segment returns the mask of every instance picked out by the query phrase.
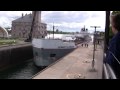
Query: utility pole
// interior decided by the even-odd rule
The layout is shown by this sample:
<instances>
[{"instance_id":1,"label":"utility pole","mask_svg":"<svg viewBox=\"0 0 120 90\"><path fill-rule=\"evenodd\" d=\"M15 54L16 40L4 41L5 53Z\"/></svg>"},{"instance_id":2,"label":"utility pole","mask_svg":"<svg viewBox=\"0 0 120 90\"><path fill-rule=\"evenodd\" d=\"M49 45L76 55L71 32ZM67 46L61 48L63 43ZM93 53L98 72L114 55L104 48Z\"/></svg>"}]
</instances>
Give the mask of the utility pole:
<instances>
[{"instance_id":1,"label":"utility pole","mask_svg":"<svg viewBox=\"0 0 120 90\"><path fill-rule=\"evenodd\" d=\"M95 28L94 36L93 43L94 43L93 54L92 67L93 70L95 70L94 66L95 64L95 59L94 61L95 55L95 46L96 38L95 40L96 34L96 28L100 28L100 26L91 26L91 28Z\"/></svg>"}]
</instances>

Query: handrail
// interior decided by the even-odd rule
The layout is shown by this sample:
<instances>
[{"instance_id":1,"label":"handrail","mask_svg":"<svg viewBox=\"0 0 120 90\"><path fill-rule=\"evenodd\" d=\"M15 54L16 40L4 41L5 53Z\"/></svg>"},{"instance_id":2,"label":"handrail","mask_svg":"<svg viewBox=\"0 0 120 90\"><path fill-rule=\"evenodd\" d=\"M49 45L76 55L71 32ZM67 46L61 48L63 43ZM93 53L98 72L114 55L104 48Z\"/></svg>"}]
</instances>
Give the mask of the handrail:
<instances>
[{"instance_id":1,"label":"handrail","mask_svg":"<svg viewBox=\"0 0 120 90\"><path fill-rule=\"evenodd\" d=\"M119 60L118 60L114 54L110 51L110 52L117 62L120 64Z\"/></svg>"},{"instance_id":2,"label":"handrail","mask_svg":"<svg viewBox=\"0 0 120 90\"><path fill-rule=\"evenodd\" d=\"M117 79L115 74L113 70L110 65L106 63L106 67L107 67L110 74L109 74L111 79Z\"/></svg>"},{"instance_id":3,"label":"handrail","mask_svg":"<svg viewBox=\"0 0 120 90\"><path fill-rule=\"evenodd\" d=\"M104 73L104 78L107 79L117 79L117 78L112 68L109 64L105 63L104 63L103 67ZM104 60L106 56L106 53L104 53ZM114 55L113 53L112 55Z\"/></svg>"},{"instance_id":4,"label":"handrail","mask_svg":"<svg viewBox=\"0 0 120 90\"><path fill-rule=\"evenodd\" d=\"M109 79L109 75L105 64L103 65L104 75L105 79Z\"/></svg>"}]
</instances>

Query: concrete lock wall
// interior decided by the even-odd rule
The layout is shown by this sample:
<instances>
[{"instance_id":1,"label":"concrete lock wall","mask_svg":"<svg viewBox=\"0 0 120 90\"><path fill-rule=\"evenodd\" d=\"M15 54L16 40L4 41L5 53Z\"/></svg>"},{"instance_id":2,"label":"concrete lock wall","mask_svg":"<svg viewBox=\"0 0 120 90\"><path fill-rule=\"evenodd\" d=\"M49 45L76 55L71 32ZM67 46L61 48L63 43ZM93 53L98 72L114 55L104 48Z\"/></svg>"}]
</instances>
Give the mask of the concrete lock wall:
<instances>
[{"instance_id":1,"label":"concrete lock wall","mask_svg":"<svg viewBox=\"0 0 120 90\"><path fill-rule=\"evenodd\" d=\"M21 63L25 61L33 58L33 52L32 45L22 45L24 46L20 45L22 46L13 46L9 48L2 49L2 51L0 48L0 69L3 68L8 67L8 66L17 64Z\"/></svg>"}]
</instances>

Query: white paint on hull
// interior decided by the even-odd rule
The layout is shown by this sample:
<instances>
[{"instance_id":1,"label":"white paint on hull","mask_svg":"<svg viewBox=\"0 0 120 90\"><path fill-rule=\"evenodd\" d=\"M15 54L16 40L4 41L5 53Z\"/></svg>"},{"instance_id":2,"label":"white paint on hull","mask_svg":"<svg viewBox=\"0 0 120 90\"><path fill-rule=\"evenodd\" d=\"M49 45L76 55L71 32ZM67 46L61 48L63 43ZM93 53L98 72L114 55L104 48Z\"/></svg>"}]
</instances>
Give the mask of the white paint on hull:
<instances>
[{"instance_id":1,"label":"white paint on hull","mask_svg":"<svg viewBox=\"0 0 120 90\"><path fill-rule=\"evenodd\" d=\"M35 37L32 41L33 47L39 48L50 49L58 49L62 48L60 49L64 48L62 49L69 48L76 48L76 47L74 42L63 42L62 40L48 39L35 39Z\"/></svg>"}]
</instances>

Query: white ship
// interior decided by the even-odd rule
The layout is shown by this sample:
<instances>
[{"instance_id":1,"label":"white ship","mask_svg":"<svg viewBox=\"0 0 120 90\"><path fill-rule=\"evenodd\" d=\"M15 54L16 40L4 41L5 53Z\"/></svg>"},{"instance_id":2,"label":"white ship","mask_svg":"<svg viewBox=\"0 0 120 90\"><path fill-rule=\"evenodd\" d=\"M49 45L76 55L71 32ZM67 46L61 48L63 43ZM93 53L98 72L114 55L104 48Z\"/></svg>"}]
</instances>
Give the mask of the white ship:
<instances>
[{"instance_id":1,"label":"white ship","mask_svg":"<svg viewBox=\"0 0 120 90\"><path fill-rule=\"evenodd\" d=\"M74 42L68 42L58 39L60 40L52 39L35 39L35 37L32 41L33 46L34 62L36 66L41 66L39 67L46 66L47 66L51 64L60 58L64 56L74 50L76 47Z\"/></svg>"},{"instance_id":2,"label":"white ship","mask_svg":"<svg viewBox=\"0 0 120 90\"><path fill-rule=\"evenodd\" d=\"M46 31L44 30L43 32L40 28L41 18L41 12L39 11L34 11L32 26L33 26L30 33L29 38L27 41L31 41L32 31L36 31L37 30L41 32L42 32L40 36L41 36L41 38L33 37L32 41L33 51L34 58L34 62L36 66L41 67L47 66L51 64L60 58L64 56L69 53L76 48L75 43L72 41L67 41L60 39L45 39L44 31L45 33ZM34 30L33 28L34 26Z\"/></svg>"}]
</instances>

